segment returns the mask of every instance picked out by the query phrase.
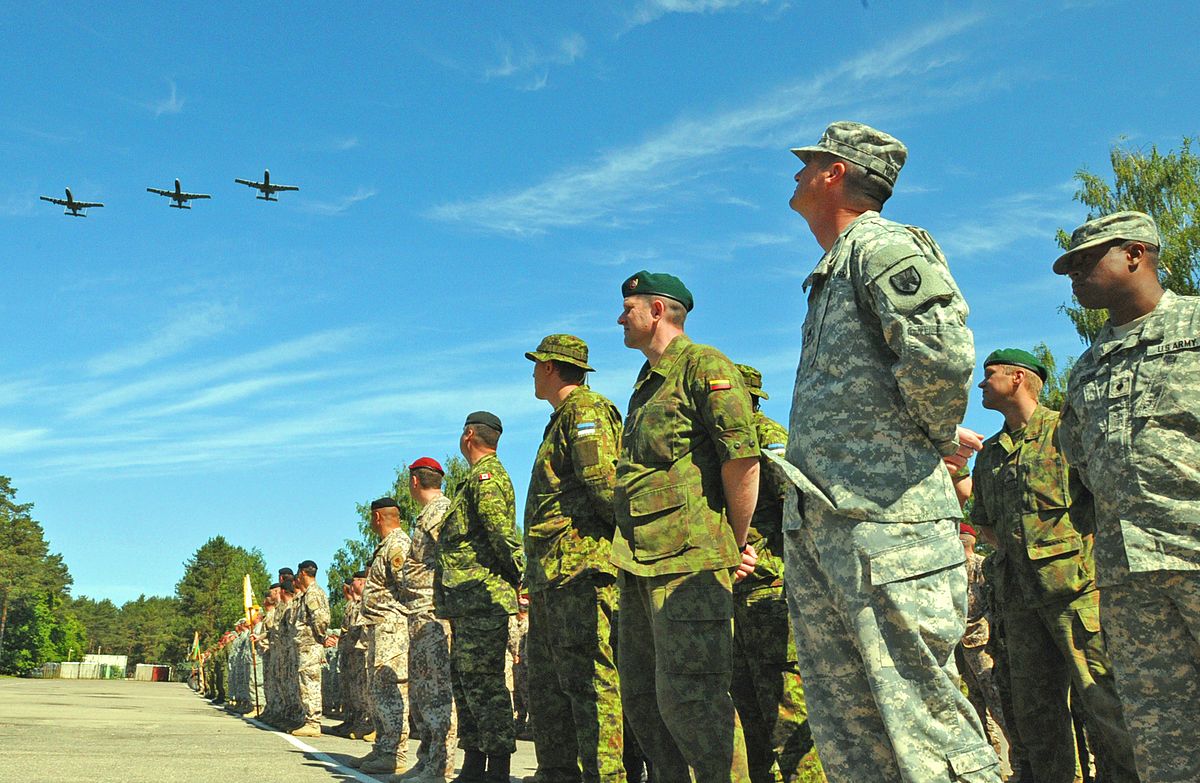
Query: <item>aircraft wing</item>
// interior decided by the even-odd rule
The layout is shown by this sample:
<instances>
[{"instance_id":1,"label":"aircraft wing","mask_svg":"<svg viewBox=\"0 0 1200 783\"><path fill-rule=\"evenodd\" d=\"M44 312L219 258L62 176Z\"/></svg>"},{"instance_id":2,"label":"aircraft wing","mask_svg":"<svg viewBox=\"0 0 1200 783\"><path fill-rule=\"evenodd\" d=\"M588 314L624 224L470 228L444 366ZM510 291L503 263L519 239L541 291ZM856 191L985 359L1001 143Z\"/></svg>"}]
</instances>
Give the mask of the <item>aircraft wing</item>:
<instances>
[{"instance_id":1,"label":"aircraft wing","mask_svg":"<svg viewBox=\"0 0 1200 783\"><path fill-rule=\"evenodd\" d=\"M271 185L272 189L276 191L299 191L299 186L284 185Z\"/></svg>"},{"instance_id":2,"label":"aircraft wing","mask_svg":"<svg viewBox=\"0 0 1200 783\"><path fill-rule=\"evenodd\" d=\"M235 178L235 183L246 185L255 188L262 188L263 183L246 180L245 179Z\"/></svg>"},{"instance_id":3,"label":"aircraft wing","mask_svg":"<svg viewBox=\"0 0 1200 783\"><path fill-rule=\"evenodd\" d=\"M77 208L81 208L85 209L90 208L99 208L104 206L104 203L94 202L82 202L77 201L73 204Z\"/></svg>"},{"instance_id":4,"label":"aircraft wing","mask_svg":"<svg viewBox=\"0 0 1200 783\"><path fill-rule=\"evenodd\" d=\"M69 204L65 199L62 199L44 196L39 196L40 199L57 205L66 206ZM80 205L79 201L74 203L77 205Z\"/></svg>"},{"instance_id":5,"label":"aircraft wing","mask_svg":"<svg viewBox=\"0 0 1200 783\"><path fill-rule=\"evenodd\" d=\"M175 195L174 191L172 191L154 188L147 188L147 191L153 193L164 196L170 197Z\"/></svg>"},{"instance_id":6,"label":"aircraft wing","mask_svg":"<svg viewBox=\"0 0 1200 783\"><path fill-rule=\"evenodd\" d=\"M212 197L208 194L178 193L170 193L171 196L177 199L187 200L200 199L208 199Z\"/></svg>"}]
</instances>

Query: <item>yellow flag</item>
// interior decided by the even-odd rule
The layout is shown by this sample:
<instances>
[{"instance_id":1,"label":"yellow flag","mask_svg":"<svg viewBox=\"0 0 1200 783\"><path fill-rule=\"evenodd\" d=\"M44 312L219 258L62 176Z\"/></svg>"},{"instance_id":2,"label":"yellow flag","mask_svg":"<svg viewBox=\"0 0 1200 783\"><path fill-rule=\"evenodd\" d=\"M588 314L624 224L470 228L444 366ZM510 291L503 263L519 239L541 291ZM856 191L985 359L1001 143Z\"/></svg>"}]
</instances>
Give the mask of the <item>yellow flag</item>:
<instances>
[{"instance_id":1,"label":"yellow flag","mask_svg":"<svg viewBox=\"0 0 1200 783\"><path fill-rule=\"evenodd\" d=\"M245 574L243 584L243 599L244 609L246 614L247 622L251 622L251 615L250 611L254 604L254 600L253 589L251 583L250 574Z\"/></svg>"}]
</instances>

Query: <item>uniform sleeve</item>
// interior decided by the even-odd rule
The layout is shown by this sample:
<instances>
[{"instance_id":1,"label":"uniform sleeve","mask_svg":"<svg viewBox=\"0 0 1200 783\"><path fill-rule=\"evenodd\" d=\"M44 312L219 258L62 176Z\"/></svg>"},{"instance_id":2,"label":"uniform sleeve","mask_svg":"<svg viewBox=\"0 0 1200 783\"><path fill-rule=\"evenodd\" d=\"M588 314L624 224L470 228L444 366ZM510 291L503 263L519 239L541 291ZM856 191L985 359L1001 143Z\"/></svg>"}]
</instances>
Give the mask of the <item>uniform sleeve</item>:
<instances>
[{"instance_id":1,"label":"uniform sleeve","mask_svg":"<svg viewBox=\"0 0 1200 783\"><path fill-rule=\"evenodd\" d=\"M908 412L925 431L943 457L957 450L957 425L963 420L968 400L968 389L974 366L973 336L966 325L967 307L945 264L911 239L897 237L894 242L862 252L863 273L859 282L866 302L878 317L883 338L895 356L891 369L902 400Z\"/></svg>"},{"instance_id":2,"label":"uniform sleeve","mask_svg":"<svg viewBox=\"0 0 1200 783\"><path fill-rule=\"evenodd\" d=\"M319 643L327 636L331 619L330 607L327 598L323 592L314 597L309 607L310 611L310 626L317 641Z\"/></svg>"},{"instance_id":3,"label":"uniform sleeve","mask_svg":"<svg viewBox=\"0 0 1200 783\"><path fill-rule=\"evenodd\" d=\"M760 496L778 498L781 502L786 500L787 489L791 484L778 465L765 457L761 458L760 484ZM770 451L782 457L786 448L787 438L787 431L775 422L768 419L758 434L760 450L765 451Z\"/></svg>"},{"instance_id":4,"label":"uniform sleeve","mask_svg":"<svg viewBox=\"0 0 1200 783\"><path fill-rule=\"evenodd\" d=\"M1086 455L1081 446L1080 435L1080 419L1071 403L1071 391L1068 387L1068 392L1060 413L1059 422L1055 435L1056 444L1071 469L1072 479L1077 480L1084 485L1089 485L1087 474L1087 462Z\"/></svg>"},{"instance_id":5,"label":"uniform sleeve","mask_svg":"<svg viewBox=\"0 0 1200 783\"><path fill-rule=\"evenodd\" d=\"M979 468L980 459L976 457L975 466L972 475L973 502L970 513L971 524L977 528L982 527L995 527L987 514L987 481L981 480L982 474Z\"/></svg>"},{"instance_id":6,"label":"uniform sleeve","mask_svg":"<svg viewBox=\"0 0 1200 783\"><path fill-rule=\"evenodd\" d=\"M691 368L690 386L693 399L705 428L714 443L721 462L742 458L759 457L760 453L751 400L738 369L720 352L711 349L698 353Z\"/></svg>"},{"instance_id":7,"label":"uniform sleeve","mask_svg":"<svg viewBox=\"0 0 1200 783\"><path fill-rule=\"evenodd\" d=\"M479 474L469 479L476 482L477 502L475 507L485 536L493 551L504 578L515 586L520 583L524 569L524 558L523 545L516 535L515 522L515 509L511 486L506 476L493 474L486 478L481 478L487 474Z\"/></svg>"},{"instance_id":8,"label":"uniform sleeve","mask_svg":"<svg viewBox=\"0 0 1200 783\"><path fill-rule=\"evenodd\" d=\"M584 486L596 512L611 528L615 529L615 518L613 502L617 462L621 444L622 424L619 412L611 405L597 404L581 408L565 424L567 430L564 435L569 449L574 473Z\"/></svg>"}]
</instances>

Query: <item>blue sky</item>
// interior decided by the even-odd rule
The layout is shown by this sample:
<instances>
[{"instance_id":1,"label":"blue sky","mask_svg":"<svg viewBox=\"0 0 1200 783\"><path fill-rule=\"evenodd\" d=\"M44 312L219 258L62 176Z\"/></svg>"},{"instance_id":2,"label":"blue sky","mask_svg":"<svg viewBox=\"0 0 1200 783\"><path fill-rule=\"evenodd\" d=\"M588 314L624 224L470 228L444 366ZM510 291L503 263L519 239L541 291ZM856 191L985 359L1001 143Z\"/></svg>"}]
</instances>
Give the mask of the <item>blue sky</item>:
<instances>
[{"instance_id":1,"label":"blue sky","mask_svg":"<svg viewBox=\"0 0 1200 783\"><path fill-rule=\"evenodd\" d=\"M591 343L596 388L624 406L642 357L624 348L616 321L623 278L642 268L677 273L696 295L689 333L764 371L768 415L786 422L805 304L800 285L821 254L803 221L786 207L798 163L787 147L815 141L829 121L857 118L904 139L911 155L884 215L927 227L941 243L970 305L978 352L1045 341L1063 357L1082 349L1059 306L1070 292L1050 271L1056 230L1082 221L1071 177L1080 167L1106 173L1112 143L1171 148L1198 129L1194 42L1200 12L1178 4L1082 2L949 3L631 0L621 3L289 4L286 12L253 11L232 3L11 7L1 12L0 220L5 348L0 354L0 473L10 475L75 575L75 593L117 600L172 592L184 559L213 534L262 550L272 568L310 558L323 564L355 526L355 505L385 491L396 467L420 455L454 453L465 413L490 408L506 422L500 450L521 500L549 407L533 398L527 351L546 333L569 330ZM37 199L66 188L107 205L80 221ZM275 180L303 188L266 205L232 178L258 178L268 166ZM185 189L213 194L190 211L172 210L145 187L169 187L178 176ZM1000 426L974 393L966 424L986 433Z\"/></svg>"}]
</instances>

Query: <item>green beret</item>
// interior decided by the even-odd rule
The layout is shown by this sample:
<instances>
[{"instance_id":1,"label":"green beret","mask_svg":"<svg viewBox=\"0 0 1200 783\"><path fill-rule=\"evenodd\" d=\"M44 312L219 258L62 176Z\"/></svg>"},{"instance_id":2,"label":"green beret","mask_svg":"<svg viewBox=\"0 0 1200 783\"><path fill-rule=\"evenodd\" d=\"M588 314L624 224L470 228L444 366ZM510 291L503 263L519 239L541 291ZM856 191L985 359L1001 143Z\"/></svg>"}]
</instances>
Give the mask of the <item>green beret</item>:
<instances>
[{"instance_id":1,"label":"green beret","mask_svg":"<svg viewBox=\"0 0 1200 783\"><path fill-rule=\"evenodd\" d=\"M770 399L766 392L762 390L762 376L760 371L753 367L745 364L737 364L736 367L741 373L745 383L748 393L763 399Z\"/></svg>"},{"instance_id":2,"label":"green beret","mask_svg":"<svg viewBox=\"0 0 1200 783\"><path fill-rule=\"evenodd\" d=\"M1028 351L1016 348L994 350L984 361L984 367L997 364L1016 366L1031 370L1037 373L1043 382L1047 379L1048 371L1044 364Z\"/></svg>"},{"instance_id":3,"label":"green beret","mask_svg":"<svg viewBox=\"0 0 1200 783\"><path fill-rule=\"evenodd\" d=\"M1139 241L1158 248L1161 244L1160 236L1154 220L1147 214L1135 211L1122 211L1091 220L1076 228L1071 237L1067 250L1055 260L1052 268L1055 273L1061 275L1067 274L1068 259L1077 252L1116 240Z\"/></svg>"},{"instance_id":4,"label":"green beret","mask_svg":"<svg viewBox=\"0 0 1200 783\"><path fill-rule=\"evenodd\" d=\"M794 148L790 150L807 164L814 153L826 152L858 164L885 180L892 188L907 157L907 147L893 136L861 123L848 121L837 121L828 126L818 144Z\"/></svg>"},{"instance_id":5,"label":"green beret","mask_svg":"<svg viewBox=\"0 0 1200 783\"><path fill-rule=\"evenodd\" d=\"M678 277L664 273L653 273L643 270L633 275L624 282L621 289L623 297L638 295L658 295L673 299L684 305L685 309L689 312L693 309L694 303L692 294Z\"/></svg>"},{"instance_id":6,"label":"green beret","mask_svg":"<svg viewBox=\"0 0 1200 783\"><path fill-rule=\"evenodd\" d=\"M492 413L485 411L477 411L468 415L465 421L464 427L476 424L487 426L499 433L502 433L502 425L500 419Z\"/></svg>"},{"instance_id":7,"label":"green beret","mask_svg":"<svg viewBox=\"0 0 1200 783\"><path fill-rule=\"evenodd\" d=\"M526 358L535 361L561 361L581 368L586 371L595 371L592 367L588 365L588 346L582 339L568 334L552 334L542 340L535 351L525 353Z\"/></svg>"}]
</instances>

